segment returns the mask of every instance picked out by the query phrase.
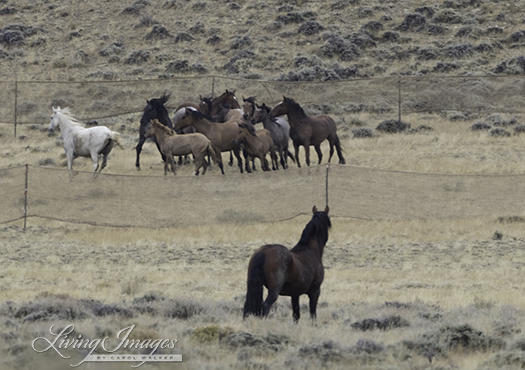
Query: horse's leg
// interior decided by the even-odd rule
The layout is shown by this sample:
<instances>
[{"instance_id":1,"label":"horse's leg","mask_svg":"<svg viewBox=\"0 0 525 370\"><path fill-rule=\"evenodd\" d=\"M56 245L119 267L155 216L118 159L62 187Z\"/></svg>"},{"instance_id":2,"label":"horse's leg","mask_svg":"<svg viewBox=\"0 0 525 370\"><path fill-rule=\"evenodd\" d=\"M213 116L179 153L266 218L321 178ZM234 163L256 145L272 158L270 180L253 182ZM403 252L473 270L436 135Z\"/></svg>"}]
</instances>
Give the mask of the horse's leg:
<instances>
[{"instance_id":1,"label":"horse's leg","mask_svg":"<svg viewBox=\"0 0 525 370\"><path fill-rule=\"evenodd\" d=\"M233 166L233 155L231 150L230 153L230 158L228 164L229 166Z\"/></svg>"},{"instance_id":2,"label":"horse's leg","mask_svg":"<svg viewBox=\"0 0 525 370\"><path fill-rule=\"evenodd\" d=\"M305 152L305 161L308 167L309 165L310 167L310 157L309 159L310 151L310 146L309 142L305 142L303 146L304 146Z\"/></svg>"},{"instance_id":3,"label":"horse's leg","mask_svg":"<svg viewBox=\"0 0 525 370\"><path fill-rule=\"evenodd\" d=\"M98 152L96 151L91 151L90 155L93 163L93 172L96 172L99 167L98 158Z\"/></svg>"},{"instance_id":4,"label":"horse's leg","mask_svg":"<svg viewBox=\"0 0 525 370\"><path fill-rule=\"evenodd\" d=\"M281 145L278 149L279 152L280 162L283 169L286 169L287 167L286 155L282 146Z\"/></svg>"},{"instance_id":5,"label":"horse's leg","mask_svg":"<svg viewBox=\"0 0 525 370\"><path fill-rule=\"evenodd\" d=\"M314 147L317 153L318 157L318 164L321 164L322 158L322 153L320 145L315 145ZM333 149L331 149L331 153L332 155L333 153ZM331 160L327 161L330 162L330 161ZM330 156L331 159L331 154Z\"/></svg>"},{"instance_id":6,"label":"horse's leg","mask_svg":"<svg viewBox=\"0 0 525 370\"><path fill-rule=\"evenodd\" d=\"M344 158L342 154L342 150L339 138L338 137L336 133L335 138L335 142L334 144L336 148L339 159L339 164L344 164L346 163Z\"/></svg>"},{"instance_id":7,"label":"horse's leg","mask_svg":"<svg viewBox=\"0 0 525 370\"><path fill-rule=\"evenodd\" d=\"M158 142L155 142L159 152L161 155L162 161L165 162L166 162L167 158L162 152L160 148L160 146Z\"/></svg>"},{"instance_id":8,"label":"horse's leg","mask_svg":"<svg viewBox=\"0 0 525 370\"><path fill-rule=\"evenodd\" d=\"M141 135L140 139L139 137L139 142L136 147L136 154L137 152L136 159L136 166L137 170L140 170L140 159L139 161L141 151L145 141L146 141L146 139L145 137Z\"/></svg>"},{"instance_id":9,"label":"horse's leg","mask_svg":"<svg viewBox=\"0 0 525 370\"><path fill-rule=\"evenodd\" d=\"M101 171L106 167L107 163L107 160L108 154L103 154L102 162L99 169L99 172L103 172Z\"/></svg>"},{"instance_id":10,"label":"horse's leg","mask_svg":"<svg viewBox=\"0 0 525 370\"><path fill-rule=\"evenodd\" d=\"M299 296L292 296L291 299L292 303L293 317L294 322L296 322L297 323L300 317L300 313Z\"/></svg>"},{"instance_id":11,"label":"horse's leg","mask_svg":"<svg viewBox=\"0 0 525 370\"><path fill-rule=\"evenodd\" d=\"M245 164L245 169L247 173L251 173L252 171L250 164L251 162L251 156L245 151L247 150L242 150L243 156L244 156Z\"/></svg>"},{"instance_id":12,"label":"horse's leg","mask_svg":"<svg viewBox=\"0 0 525 370\"><path fill-rule=\"evenodd\" d=\"M263 311L262 316L267 316L273 304L274 304L277 299L282 286L282 285L277 288L270 289L268 292L268 295L266 299L263 304Z\"/></svg>"},{"instance_id":13,"label":"horse's leg","mask_svg":"<svg viewBox=\"0 0 525 370\"><path fill-rule=\"evenodd\" d=\"M310 315L313 320L317 319L316 318L316 308L320 294L320 287L316 288L317 289L312 290L308 293L309 299Z\"/></svg>"},{"instance_id":14,"label":"horse's leg","mask_svg":"<svg viewBox=\"0 0 525 370\"><path fill-rule=\"evenodd\" d=\"M243 173L243 166L242 159L240 155L240 152L238 148L237 148L233 150L233 152L237 159L239 168L241 173Z\"/></svg>"},{"instance_id":15,"label":"horse's leg","mask_svg":"<svg viewBox=\"0 0 525 370\"><path fill-rule=\"evenodd\" d=\"M220 169L222 174L224 175L224 169L222 159L222 153L220 149L214 148L218 161L219 159L218 165Z\"/></svg>"},{"instance_id":16,"label":"horse's leg","mask_svg":"<svg viewBox=\"0 0 525 370\"><path fill-rule=\"evenodd\" d=\"M294 147L295 155L295 159L297 163L298 167L301 167L299 159L299 144L296 144L295 142L293 143Z\"/></svg>"},{"instance_id":17,"label":"horse's leg","mask_svg":"<svg viewBox=\"0 0 525 370\"><path fill-rule=\"evenodd\" d=\"M334 153L334 142L332 141L329 142L330 146L330 149L328 162L329 164Z\"/></svg>"}]
</instances>

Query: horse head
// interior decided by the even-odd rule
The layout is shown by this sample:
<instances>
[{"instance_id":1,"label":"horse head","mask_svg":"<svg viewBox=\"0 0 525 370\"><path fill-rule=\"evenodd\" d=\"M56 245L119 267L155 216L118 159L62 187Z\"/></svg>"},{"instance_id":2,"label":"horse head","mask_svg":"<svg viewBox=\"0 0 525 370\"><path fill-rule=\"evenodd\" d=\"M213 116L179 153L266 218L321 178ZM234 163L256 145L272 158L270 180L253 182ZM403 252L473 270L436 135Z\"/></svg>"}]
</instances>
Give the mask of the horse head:
<instances>
[{"instance_id":1,"label":"horse head","mask_svg":"<svg viewBox=\"0 0 525 370\"><path fill-rule=\"evenodd\" d=\"M275 117L277 117L288 113L288 100L289 99L284 96L283 95L283 99L284 100L279 103L269 112L270 116Z\"/></svg>"},{"instance_id":2,"label":"horse head","mask_svg":"<svg viewBox=\"0 0 525 370\"><path fill-rule=\"evenodd\" d=\"M170 127L173 126L172 125L168 112L164 105L170 98L170 94L164 93L160 98L156 99L146 100L147 104L144 109L142 117L140 121L141 125L146 125L152 120L156 118L165 122L162 123Z\"/></svg>"},{"instance_id":3,"label":"horse head","mask_svg":"<svg viewBox=\"0 0 525 370\"><path fill-rule=\"evenodd\" d=\"M194 108L190 107L184 107L184 112L180 118L176 123L174 128L176 132L184 128L192 125L195 120L200 120L198 119L204 118L204 115L199 111Z\"/></svg>"},{"instance_id":4,"label":"horse head","mask_svg":"<svg viewBox=\"0 0 525 370\"><path fill-rule=\"evenodd\" d=\"M56 129L59 124L59 119L58 114L62 112L61 108L58 106L57 108L53 107L52 106L53 112L52 116L51 114L51 119L50 124L48 128L49 131L52 132Z\"/></svg>"},{"instance_id":5,"label":"horse head","mask_svg":"<svg viewBox=\"0 0 525 370\"><path fill-rule=\"evenodd\" d=\"M255 111L255 96L251 96L253 97L246 98L242 97L244 102L243 107L244 114L249 115L247 116L251 117L254 115Z\"/></svg>"}]
</instances>

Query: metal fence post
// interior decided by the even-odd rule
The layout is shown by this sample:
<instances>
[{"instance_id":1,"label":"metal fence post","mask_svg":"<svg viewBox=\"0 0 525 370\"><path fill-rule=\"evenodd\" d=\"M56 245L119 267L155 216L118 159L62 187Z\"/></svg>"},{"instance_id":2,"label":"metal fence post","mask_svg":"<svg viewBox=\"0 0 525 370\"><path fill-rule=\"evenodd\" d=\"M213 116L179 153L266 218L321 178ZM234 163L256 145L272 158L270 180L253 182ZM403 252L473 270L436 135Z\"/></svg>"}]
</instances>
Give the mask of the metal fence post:
<instances>
[{"instance_id":1,"label":"metal fence post","mask_svg":"<svg viewBox=\"0 0 525 370\"><path fill-rule=\"evenodd\" d=\"M14 136L16 139L17 129L17 105L18 87L18 81L15 81L15 92L14 117Z\"/></svg>"},{"instance_id":2,"label":"metal fence post","mask_svg":"<svg viewBox=\"0 0 525 370\"><path fill-rule=\"evenodd\" d=\"M398 119L399 125L401 122L401 77L399 77L398 82Z\"/></svg>"},{"instance_id":3,"label":"metal fence post","mask_svg":"<svg viewBox=\"0 0 525 370\"><path fill-rule=\"evenodd\" d=\"M329 171L330 165L331 164L327 163L326 168L326 173L325 188L325 192L326 206L328 206L329 202L328 185L329 187Z\"/></svg>"},{"instance_id":4,"label":"metal fence post","mask_svg":"<svg viewBox=\"0 0 525 370\"><path fill-rule=\"evenodd\" d=\"M27 215L28 195L28 164L26 164L25 179L25 183L24 202L24 225L23 229L24 233L26 230L27 219Z\"/></svg>"}]
</instances>

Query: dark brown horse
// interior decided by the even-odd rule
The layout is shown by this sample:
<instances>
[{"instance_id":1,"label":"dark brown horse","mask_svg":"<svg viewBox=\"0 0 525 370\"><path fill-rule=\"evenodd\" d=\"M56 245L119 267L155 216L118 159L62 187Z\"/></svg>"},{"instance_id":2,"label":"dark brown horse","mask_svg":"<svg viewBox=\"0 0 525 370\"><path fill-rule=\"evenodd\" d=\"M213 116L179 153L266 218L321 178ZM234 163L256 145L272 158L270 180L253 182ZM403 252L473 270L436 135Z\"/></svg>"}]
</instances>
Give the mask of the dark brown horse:
<instances>
[{"instance_id":1,"label":"dark brown horse","mask_svg":"<svg viewBox=\"0 0 525 370\"><path fill-rule=\"evenodd\" d=\"M243 122L236 120L221 123L213 122L206 118L201 112L196 110L193 108L185 108L184 113L175 125L175 131L190 126L194 126L197 131L205 135L212 143L212 145L218 157L221 158L221 152L232 151L237 159L241 174L243 172L242 161L240 154L240 146L232 141L237 133L239 128L238 124ZM224 174L222 159L219 164L222 174Z\"/></svg>"},{"instance_id":2,"label":"dark brown horse","mask_svg":"<svg viewBox=\"0 0 525 370\"><path fill-rule=\"evenodd\" d=\"M309 147L313 145L317 153L320 165L322 158L322 154L320 146L324 140L328 140L330 145L330 152L328 162L330 162L334 152L334 146L336 148L340 164L345 164L345 160L342 154L341 144L336 132L336 125L333 119L326 115L319 115L314 117L308 116L300 105L292 99L283 96L283 100L271 110L270 115L275 117L287 114L290 125L290 138L292 139L295 151L295 158L300 168L299 155L299 147L304 145L306 162L308 166L310 165L309 152Z\"/></svg>"},{"instance_id":3,"label":"dark brown horse","mask_svg":"<svg viewBox=\"0 0 525 370\"><path fill-rule=\"evenodd\" d=\"M229 105L233 109L239 109L241 108L237 99L235 95L235 90L231 91L227 90L222 94L215 98L209 98L201 97L201 101L199 105L198 110L204 114L206 118L210 119L216 115L222 110L222 106Z\"/></svg>"},{"instance_id":4,"label":"dark brown horse","mask_svg":"<svg viewBox=\"0 0 525 370\"><path fill-rule=\"evenodd\" d=\"M248 268L247 291L243 317L250 315L266 316L279 295L291 296L294 322L300 319L299 296L306 293L310 301L310 314L312 318L316 319L316 309L321 287L324 277L324 270L322 262L323 250L328 238L328 231L331 226L331 222L328 216L328 206L320 213L314 205L312 219L306 226L297 245L290 250L280 244L265 245L255 251L250 260ZM268 289L268 296L263 303L263 285Z\"/></svg>"}]
</instances>

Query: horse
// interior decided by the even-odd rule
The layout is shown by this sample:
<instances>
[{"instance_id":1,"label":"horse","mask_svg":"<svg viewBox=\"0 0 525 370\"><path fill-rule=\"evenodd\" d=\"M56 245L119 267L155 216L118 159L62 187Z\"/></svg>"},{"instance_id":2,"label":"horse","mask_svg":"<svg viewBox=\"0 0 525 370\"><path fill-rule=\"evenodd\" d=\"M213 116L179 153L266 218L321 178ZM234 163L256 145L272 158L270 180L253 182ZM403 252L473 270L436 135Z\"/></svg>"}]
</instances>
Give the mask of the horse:
<instances>
[{"instance_id":1,"label":"horse","mask_svg":"<svg viewBox=\"0 0 525 370\"><path fill-rule=\"evenodd\" d=\"M237 99L235 95L236 90L230 91L226 89L224 93L219 96L215 98L209 98L201 97L201 102L200 102L198 110L202 113L209 119L214 116L218 114L221 109L223 105L229 104L232 109L239 109L241 108Z\"/></svg>"},{"instance_id":2,"label":"horse","mask_svg":"<svg viewBox=\"0 0 525 370\"><path fill-rule=\"evenodd\" d=\"M203 176L206 172L208 165L204 157L209 153L217 164L218 160L212 147L210 140L206 138L203 134L197 133L181 135L177 135L173 134L171 129L161 124L158 119L153 119L146 131L145 135L147 138L155 136L160 146L162 153L167 157L164 166L164 175L167 175L168 165L171 165L172 171L176 176L175 163L173 157L182 155L193 154L194 158L195 168L194 175L199 175L199 171L202 166L203 170Z\"/></svg>"},{"instance_id":3,"label":"horse","mask_svg":"<svg viewBox=\"0 0 525 370\"><path fill-rule=\"evenodd\" d=\"M242 142L245 155L246 163L246 171L251 173L252 171L249 165L252 160L256 157L260 159L262 171L268 171L270 170L266 155L269 151L271 157L273 170L277 169L277 160L273 140L269 131L265 129L258 130L253 132L253 126L244 123L240 123L238 132L233 139L233 142L240 145Z\"/></svg>"},{"instance_id":4,"label":"horse","mask_svg":"<svg viewBox=\"0 0 525 370\"><path fill-rule=\"evenodd\" d=\"M106 167L108 156L115 144L124 149L119 133L115 132L104 126L99 126L87 128L82 127L80 123L72 117L69 108L60 109L60 107L54 108L49 127L49 131L53 131L59 126L63 138L69 171L72 176L72 170L73 160L79 156L86 157L90 157L93 163L93 173L100 172ZM99 166L99 154L103 157L102 164Z\"/></svg>"},{"instance_id":5,"label":"horse","mask_svg":"<svg viewBox=\"0 0 525 370\"><path fill-rule=\"evenodd\" d=\"M329 210L328 205L322 213L314 206L312 210L313 214L312 218L303 231L299 242L290 250L283 245L275 244L264 245L254 252L249 261L247 279L247 291L243 314L243 319L250 315L261 316L267 316L271 307L280 295L291 297L294 321L298 322L300 315L299 296L306 293L309 298L310 315L312 319L316 319L316 309L321 287L324 277L324 269L322 261L323 251L328 239L328 231L332 225L328 214ZM267 299L263 301L263 286L268 289Z\"/></svg>"},{"instance_id":6,"label":"horse","mask_svg":"<svg viewBox=\"0 0 525 370\"><path fill-rule=\"evenodd\" d=\"M280 162L284 170L289 167L287 162L288 156L295 162L293 154L288 150L290 133L290 125L286 120L280 117L274 117L270 115L271 108L267 106L263 103L261 107L256 103L256 109L252 115L252 125L261 122L263 123L263 127L269 131L272 137L276 150L279 154L280 158Z\"/></svg>"},{"instance_id":7,"label":"horse","mask_svg":"<svg viewBox=\"0 0 525 370\"><path fill-rule=\"evenodd\" d=\"M169 100L170 96L165 93L157 99L146 100L147 104L144 109L140 122L139 138L139 142L136 147L136 166L137 170L140 170L140 154L145 141L146 141L145 132L151 120L157 119L164 125L170 128L173 128L173 124L170 118L167 110L164 105ZM151 137L152 141L154 141L161 155L163 162L166 162L166 157L162 152L158 143L154 137Z\"/></svg>"},{"instance_id":8,"label":"horse","mask_svg":"<svg viewBox=\"0 0 525 370\"><path fill-rule=\"evenodd\" d=\"M222 174L224 174L223 164L222 163L221 152L232 151L237 159L239 168L241 173L243 172L242 164L242 160L240 156L240 150L239 145L233 143L233 138L238 130L238 123L242 122L235 120L222 123L213 122L208 119L199 111L193 108L185 108L184 113L175 126L175 131L193 125L197 131L203 134L210 140L215 151L220 160L219 164Z\"/></svg>"},{"instance_id":9,"label":"horse","mask_svg":"<svg viewBox=\"0 0 525 370\"><path fill-rule=\"evenodd\" d=\"M295 153L295 157L298 167L300 167L299 154L299 147L304 146L307 166L310 166L309 147L313 145L318 155L320 165L322 158L322 154L320 146L324 140L328 140L330 145L330 152L328 161L329 163L333 155L335 145L339 159L339 164L345 164L345 160L342 154L341 144L336 132L337 128L333 119L326 115L319 115L314 117L308 116L300 105L292 99L283 96L283 101L278 104L270 111L270 115L275 117L287 114L290 127L290 136L293 142Z\"/></svg>"},{"instance_id":10,"label":"horse","mask_svg":"<svg viewBox=\"0 0 525 370\"><path fill-rule=\"evenodd\" d=\"M255 100L256 100L255 96L254 96L246 98L242 97L243 101L243 112L246 118L251 120L255 112L256 107L254 106L256 105Z\"/></svg>"}]
</instances>

